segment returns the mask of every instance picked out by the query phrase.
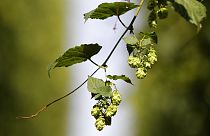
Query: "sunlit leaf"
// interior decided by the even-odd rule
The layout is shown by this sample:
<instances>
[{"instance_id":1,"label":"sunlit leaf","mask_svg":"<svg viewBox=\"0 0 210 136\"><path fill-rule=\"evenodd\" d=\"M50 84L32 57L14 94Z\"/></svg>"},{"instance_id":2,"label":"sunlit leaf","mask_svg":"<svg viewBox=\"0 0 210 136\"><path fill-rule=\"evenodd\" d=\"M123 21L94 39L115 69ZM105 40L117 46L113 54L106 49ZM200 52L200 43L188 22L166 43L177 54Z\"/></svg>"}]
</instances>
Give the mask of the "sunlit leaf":
<instances>
[{"instance_id":1,"label":"sunlit leaf","mask_svg":"<svg viewBox=\"0 0 210 136\"><path fill-rule=\"evenodd\" d=\"M98 94L95 96L99 97L99 95L101 95L107 97L112 95L112 90L110 86L106 86L105 82L103 80L89 76L88 79L87 85L88 91L94 94Z\"/></svg>"},{"instance_id":2,"label":"sunlit leaf","mask_svg":"<svg viewBox=\"0 0 210 136\"><path fill-rule=\"evenodd\" d=\"M125 13L130 10L134 9L135 8L139 6L134 4L135 3L121 2L115 2L111 3L104 3L100 4L97 8L89 12L84 14L84 18L86 22L89 18L94 19L102 19L102 20L107 18L110 17L115 16L119 16Z\"/></svg>"},{"instance_id":3,"label":"sunlit leaf","mask_svg":"<svg viewBox=\"0 0 210 136\"><path fill-rule=\"evenodd\" d=\"M131 45L135 45L140 41L135 37L137 36L134 35L130 36L123 38L124 42L127 44Z\"/></svg>"}]
</instances>

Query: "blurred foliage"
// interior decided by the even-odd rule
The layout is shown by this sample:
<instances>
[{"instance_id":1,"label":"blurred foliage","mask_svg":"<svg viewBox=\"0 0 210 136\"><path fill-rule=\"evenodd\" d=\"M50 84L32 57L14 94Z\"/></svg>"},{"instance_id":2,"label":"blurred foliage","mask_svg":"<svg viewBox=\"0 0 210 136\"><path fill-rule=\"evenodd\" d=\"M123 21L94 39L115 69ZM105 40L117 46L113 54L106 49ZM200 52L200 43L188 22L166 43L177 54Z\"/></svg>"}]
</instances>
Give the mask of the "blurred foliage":
<instances>
[{"instance_id":1,"label":"blurred foliage","mask_svg":"<svg viewBox=\"0 0 210 136\"><path fill-rule=\"evenodd\" d=\"M159 21L160 25L160 29L158 30L159 42L158 46L159 52L158 51L159 56L158 61L145 79L140 81L139 87L136 91L133 97L132 97L136 120L135 125L136 136L210 136L210 52L210 18L206 19L203 23L203 27L198 35L196 35L196 29L175 13L171 13L168 19L163 21ZM206 6L210 5L209 1L203 2ZM207 15L209 15L210 7L206 7L208 11Z\"/></svg>"},{"instance_id":2,"label":"blurred foliage","mask_svg":"<svg viewBox=\"0 0 210 136\"><path fill-rule=\"evenodd\" d=\"M59 74L54 73L52 79L49 80L47 73L47 65L62 51L60 50L64 40L64 30L63 26L64 22L64 1L50 0L37 0L33 1L29 0L20 0L16 1L10 0L1 0L0 5L0 64L1 62L0 71L0 136L22 136L26 135L35 136L61 136L65 135L66 129L65 130L66 120L66 105L57 103L57 105L52 108L50 108L35 119L27 120L17 120L15 117L19 115L28 115L33 113L44 105L55 98L64 94L66 87L67 76L63 73L59 72Z\"/></svg>"}]
</instances>

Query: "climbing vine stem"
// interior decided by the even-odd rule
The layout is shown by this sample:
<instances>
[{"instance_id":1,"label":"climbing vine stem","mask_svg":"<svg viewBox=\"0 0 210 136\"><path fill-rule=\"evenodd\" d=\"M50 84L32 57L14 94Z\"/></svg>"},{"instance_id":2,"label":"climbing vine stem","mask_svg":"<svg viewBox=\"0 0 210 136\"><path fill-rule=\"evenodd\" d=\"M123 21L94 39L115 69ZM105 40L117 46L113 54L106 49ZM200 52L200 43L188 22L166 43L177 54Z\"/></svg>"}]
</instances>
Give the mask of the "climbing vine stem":
<instances>
[{"instance_id":1,"label":"climbing vine stem","mask_svg":"<svg viewBox=\"0 0 210 136\"><path fill-rule=\"evenodd\" d=\"M99 67L90 75L93 76L101 67L105 67L107 66L106 64L112 55L122 39L129 30L132 31L133 31L133 24L143 4L144 0L141 0L136 12L134 16L129 25L120 37L116 43L106 59L105 59L104 63L100 66L96 63L90 59L89 60L95 65ZM88 80L87 78L85 81L83 81L80 85L70 92L65 95L54 100L49 103L37 111L36 113L29 116L21 116L15 117L18 119L28 119L33 118L39 115L39 113L40 113L57 102L63 99L77 91L77 90L85 84ZM118 18L119 20L119 17Z\"/></svg>"},{"instance_id":2,"label":"climbing vine stem","mask_svg":"<svg viewBox=\"0 0 210 136\"><path fill-rule=\"evenodd\" d=\"M120 79L128 83L132 84L131 80L127 76L123 75L107 75L106 71L107 67L107 63L110 59L122 39L123 39L126 44L127 50L129 54L128 60L127 60L130 67L136 69L136 77L140 79L144 79L146 77L147 73L152 66L157 60L157 54L155 49L158 42L157 33L153 31L147 32L140 32L138 36L135 35L133 31L133 25L135 21L141 10L143 4L145 0L140 0L139 5L129 2L122 2L104 3L100 4L97 8L84 14L85 23L89 19L98 19L102 20L116 15L120 23L126 28L122 34L114 45L107 57L101 65L98 64L91 59L91 57L97 54L101 49L103 47L96 43L86 44L82 44L73 48L68 49L63 55L58 58L48 67L48 72L49 78L51 70L57 67L68 67L81 62L88 60L96 66L97 68L90 76L77 87L63 96L56 99L50 102L35 113L29 116L20 116L16 118L21 119L28 119L33 118L37 116L43 111L57 102L61 100L74 93L86 83L88 90L91 94L92 98L94 98L97 102L93 107L91 111L91 115L96 119L95 125L97 130L101 131L105 125L111 125L111 121L112 117L116 114L118 107L121 101L121 97L120 93L117 89L116 84L111 81ZM148 18L148 25L152 28L157 28L158 24L158 20L162 19L166 19L168 16L168 8L172 8L177 12L189 22L197 26L197 29L200 30L201 26L201 22L206 16L206 9L204 5L200 2L196 0L186 1L182 0L178 1L170 0L148 0L147 8L150 12ZM128 26L124 24L120 17L121 15L135 8L137 8L135 13ZM99 69L103 69L105 72L105 77L106 81L93 77L92 77ZM130 36L124 37L129 30L130 32Z\"/></svg>"},{"instance_id":3,"label":"climbing vine stem","mask_svg":"<svg viewBox=\"0 0 210 136\"><path fill-rule=\"evenodd\" d=\"M139 13L144 1L145 0L141 0L136 12L129 25L124 32L120 37L118 41L117 41L115 45L106 59L103 64L103 65L107 65L106 64L110 58L117 47L122 39L129 30L132 31L133 31L133 23L135 22L136 18Z\"/></svg>"}]
</instances>

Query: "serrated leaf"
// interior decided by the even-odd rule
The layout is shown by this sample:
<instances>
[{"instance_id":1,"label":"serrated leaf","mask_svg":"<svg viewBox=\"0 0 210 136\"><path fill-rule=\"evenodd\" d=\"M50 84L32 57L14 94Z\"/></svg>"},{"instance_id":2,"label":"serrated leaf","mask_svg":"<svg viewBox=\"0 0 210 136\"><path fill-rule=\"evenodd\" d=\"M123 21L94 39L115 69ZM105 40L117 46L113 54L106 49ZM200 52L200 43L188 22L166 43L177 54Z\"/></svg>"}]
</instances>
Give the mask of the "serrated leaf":
<instances>
[{"instance_id":1,"label":"serrated leaf","mask_svg":"<svg viewBox=\"0 0 210 136\"><path fill-rule=\"evenodd\" d=\"M206 16L206 7L200 2L196 0L175 0L177 1L173 1L173 6L175 10L176 11L183 17L188 21L193 24L197 26L198 30L200 30L201 26L202 28L201 22Z\"/></svg>"},{"instance_id":2,"label":"serrated leaf","mask_svg":"<svg viewBox=\"0 0 210 136\"><path fill-rule=\"evenodd\" d=\"M82 44L82 45L71 48L66 51L62 56L55 60L55 62L51 64L50 65L48 69L48 74L50 75L51 70L57 67L66 67L79 63L86 61L86 60L91 58L93 56L99 52L102 47L97 44Z\"/></svg>"},{"instance_id":3,"label":"serrated leaf","mask_svg":"<svg viewBox=\"0 0 210 136\"><path fill-rule=\"evenodd\" d=\"M135 3L121 2L114 2L112 3L104 3L100 4L97 8L89 12L84 14L84 18L86 22L89 18L94 19L102 19L102 20L107 18L110 17L115 16L119 16L125 13L130 10L135 8L139 6L134 4Z\"/></svg>"},{"instance_id":4,"label":"serrated leaf","mask_svg":"<svg viewBox=\"0 0 210 136\"><path fill-rule=\"evenodd\" d=\"M106 86L104 81L100 79L89 76L88 79L87 85L88 91L94 94L99 94L103 96L107 97L112 95L112 90L110 86ZM99 95L95 95L98 97L99 97Z\"/></svg>"},{"instance_id":5,"label":"serrated leaf","mask_svg":"<svg viewBox=\"0 0 210 136\"><path fill-rule=\"evenodd\" d=\"M128 79L130 78L124 75L107 75L107 78L114 80L120 80L118 79L125 81L127 83L129 83L133 85L130 79Z\"/></svg>"}]
</instances>

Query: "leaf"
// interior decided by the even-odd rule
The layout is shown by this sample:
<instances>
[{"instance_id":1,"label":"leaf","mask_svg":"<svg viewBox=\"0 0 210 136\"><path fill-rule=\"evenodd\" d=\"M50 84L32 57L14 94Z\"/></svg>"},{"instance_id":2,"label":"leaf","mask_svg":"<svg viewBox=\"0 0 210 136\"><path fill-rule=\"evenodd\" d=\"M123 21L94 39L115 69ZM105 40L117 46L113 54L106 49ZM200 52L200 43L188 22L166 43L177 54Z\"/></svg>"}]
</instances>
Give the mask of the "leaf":
<instances>
[{"instance_id":1,"label":"leaf","mask_svg":"<svg viewBox=\"0 0 210 136\"><path fill-rule=\"evenodd\" d=\"M150 39L151 41L151 43L153 43L157 44L158 42L158 40L156 32L152 31L154 32L145 32L147 33L141 32L139 34L140 36L145 39Z\"/></svg>"},{"instance_id":2,"label":"leaf","mask_svg":"<svg viewBox=\"0 0 210 136\"><path fill-rule=\"evenodd\" d=\"M139 40L137 39L135 35L131 35L133 36L129 36L124 38L123 39L125 43L130 45L134 45L138 44Z\"/></svg>"},{"instance_id":3,"label":"leaf","mask_svg":"<svg viewBox=\"0 0 210 136\"><path fill-rule=\"evenodd\" d=\"M141 41L140 39L141 43L140 41L141 45L142 46L157 44L158 41L157 36L155 32L149 32L143 33L145 32L140 32L139 34L141 37Z\"/></svg>"},{"instance_id":4,"label":"leaf","mask_svg":"<svg viewBox=\"0 0 210 136\"><path fill-rule=\"evenodd\" d=\"M94 19L102 19L102 20L107 18L110 17L115 16L119 16L125 13L130 10L134 9L135 8L139 6L134 4L135 3L121 2L114 2L112 3L103 3L99 5L96 9L84 14L84 18L86 22L89 18Z\"/></svg>"},{"instance_id":5,"label":"leaf","mask_svg":"<svg viewBox=\"0 0 210 136\"><path fill-rule=\"evenodd\" d=\"M152 43L153 41L156 45L158 42L157 34L154 32L149 32L144 34L149 37L152 41Z\"/></svg>"},{"instance_id":6,"label":"leaf","mask_svg":"<svg viewBox=\"0 0 210 136\"><path fill-rule=\"evenodd\" d=\"M48 74L50 77L50 74L51 70L57 67L66 67L70 66L74 64L83 62L90 58L99 52L102 47L97 44L83 44L79 46L77 46L73 48L68 49L62 56L55 60L55 62L51 64L50 65L48 69Z\"/></svg>"},{"instance_id":7,"label":"leaf","mask_svg":"<svg viewBox=\"0 0 210 136\"><path fill-rule=\"evenodd\" d=\"M129 55L132 53L135 48L136 47L128 44L126 44L126 47Z\"/></svg>"},{"instance_id":8,"label":"leaf","mask_svg":"<svg viewBox=\"0 0 210 136\"><path fill-rule=\"evenodd\" d=\"M87 85L88 91L94 94L99 94L103 96L107 97L112 95L112 90L110 86L106 86L104 81L100 79L89 76L88 79ZM99 97L99 95L95 95L98 97Z\"/></svg>"},{"instance_id":9,"label":"leaf","mask_svg":"<svg viewBox=\"0 0 210 136\"><path fill-rule=\"evenodd\" d=\"M139 41L136 37L135 35L131 35L133 36L129 36L124 38L123 39L126 44L127 50L129 54L130 55L133 51L135 48L135 47L139 42Z\"/></svg>"},{"instance_id":10,"label":"leaf","mask_svg":"<svg viewBox=\"0 0 210 136\"><path fill-rule=\"evenodd\" d=\"M100 87L97 89L98 93L99 94L103 96L108 97L112 95L112 90L110 86L102 86L104 87Z\"/></svg>"},{"instance_id":11,"label":"leaf","mask_svg":"<svg viewBox=\"0 0 210 136\"><path fill-rule=\"evenodd\" d=\"M175 10L176 11L183 17L188 21L193 24L197 26L197 27L199 31L201 27L202 27L201 22L206 16L206 7L200 2L196 0L177 0L175 1L173 0L173 6Z\"/></svg>"},{"instance_id":12,"label":"leaf","mask_svg":"<svg viewBox=\"0 0 210 136\"><path fill-rule=\"evenodd\" d=\"M107 75L107 78L114 80L119 80L120 79L126 82L127 83L129 83L133 85L131 81L127 76L123 75Z\"/></svg>"}]
</instances>

